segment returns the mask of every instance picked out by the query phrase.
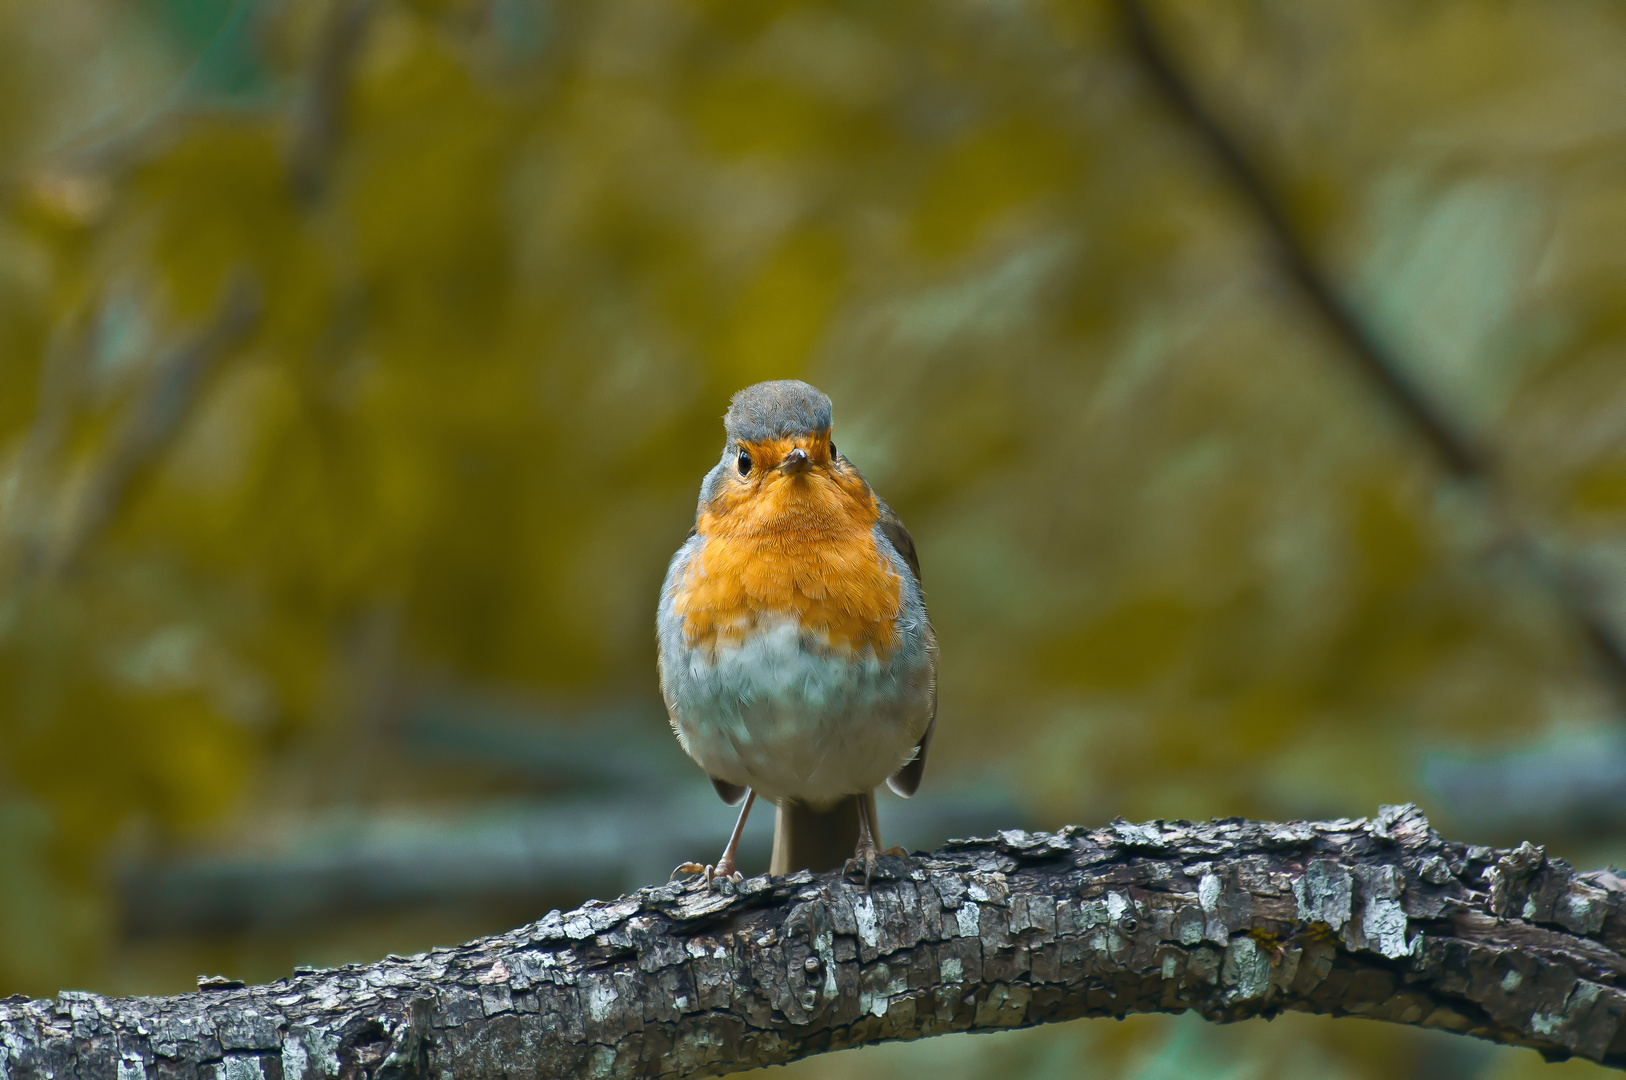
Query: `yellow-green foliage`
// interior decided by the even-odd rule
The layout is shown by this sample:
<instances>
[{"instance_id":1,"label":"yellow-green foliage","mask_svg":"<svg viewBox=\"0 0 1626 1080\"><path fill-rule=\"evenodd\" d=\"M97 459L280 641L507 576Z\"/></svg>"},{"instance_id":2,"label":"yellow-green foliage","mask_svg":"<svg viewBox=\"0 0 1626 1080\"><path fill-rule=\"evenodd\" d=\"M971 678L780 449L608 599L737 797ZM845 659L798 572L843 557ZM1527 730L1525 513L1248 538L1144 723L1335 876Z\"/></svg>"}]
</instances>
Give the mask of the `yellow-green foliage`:
<instances>
[{"instance_id":1,"label":"yellow-green foliage","mask_svg":"<svg viewBox=\"0 0 1626 1080\"><path fill-rule=\"evenodd\" d=\"M380 1L0 0L0 992L108 984L114 939L109 860L336 797L343 758L368 739L365 700L377 671L582 702L654 698L652 608L666 559L684 535L730 392L761 377L804 376L833 394L840 443L913 528L943 649L942 711L932 773L1004 783L1042 823L1161 816L1355 814L1418 797L1417 757L1430 746L1503 745L1613 722L1620 709L1545 589L1485 547L1492 519L1475 495L1455 490L1277 271L1254 219L1139 73L1108 4L1047 2L766 3L762 0ZM1267 170L1326 267L1432 397L1498 453L1510 512L1541 537L1626 574L1626 154L1626 10L1614 3L1227 2L1154 6L1194 79ZM1307 1022L1291 1027L1333 1071L1384 1073L1387 1052ZM1104 1067L1180 1069L1181 1033L1159 1059L1091 1035ZM167 398L153 388L212 327L226 340ZM352 59L326 64L346 13L362 20ZM251 321L231 336L232 296L252 298ZM1077 1075L1066 1066L1034 1054L1033 1075ZM1259 1069L1289 1076L1293 1062L1270 1050Z\"/></svg>"}]
</instances>

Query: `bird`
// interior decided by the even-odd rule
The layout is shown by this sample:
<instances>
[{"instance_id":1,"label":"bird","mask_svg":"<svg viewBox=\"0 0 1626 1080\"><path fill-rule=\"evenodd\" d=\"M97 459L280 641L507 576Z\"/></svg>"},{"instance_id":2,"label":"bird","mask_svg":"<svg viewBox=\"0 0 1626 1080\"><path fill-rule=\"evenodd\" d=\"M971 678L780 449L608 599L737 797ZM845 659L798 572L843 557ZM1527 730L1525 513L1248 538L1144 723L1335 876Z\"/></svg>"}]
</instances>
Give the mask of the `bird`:
<instances>
[{"instance_id":1,"label":"bird","mask_svg":"<svg viewBox=\"0 0 1626 1080\"><path fill-rule=\"evenodd\" d=\"M746 820L758 796L776 805L770 874L863 870L866 888L882 853L874 793L882 782L906 798L919 788L936 721L938 648L920 584L919 563L911 533L833 442L831 399L806 381L765 381L736 392L725 414L723 454L702 481L694 526L671 560L660 594L656 623L660 685L672 727L683 749L706 772L721 799L742 809L716 864L684 863L673 873L738 880L737 849Z\"/></svg>"}]
</instances>

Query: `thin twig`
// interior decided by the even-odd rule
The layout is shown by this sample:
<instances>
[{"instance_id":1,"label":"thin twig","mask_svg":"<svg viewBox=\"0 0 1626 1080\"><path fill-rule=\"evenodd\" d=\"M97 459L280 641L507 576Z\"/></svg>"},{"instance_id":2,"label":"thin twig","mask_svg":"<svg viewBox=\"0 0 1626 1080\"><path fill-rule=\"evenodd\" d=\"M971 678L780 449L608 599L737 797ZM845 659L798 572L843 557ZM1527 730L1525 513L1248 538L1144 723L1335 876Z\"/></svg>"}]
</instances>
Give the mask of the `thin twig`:
<instances>
[{"instance_id":1,"label":"thin twig","mask_svg":"<svg viewBox=\"0 0 1626 1080\"><path fill-rule=\"evenodd\" d=\"M256 289L244 278L231 284L211 324L159 364L141 395L124 414L105 457L87 484L71 523L48 562L48 572L55 576L70 572L87 545L125 500L135 478L156 459L178 430L202 380L220 358L245 338L259 317L260 301Z\"/></svg>"},{"instance_id":2,"label":"thin twig","mask_svg":"<svg viewBox=\"0 0 1626 1080\"><path fill-rule=\"evenodd\" d=\"M318 198L324 186L330 162L342 132L344 104L354 67L369 22L378 5L376 0L336 0L330 11L320 39L308 89L298 116L288 159L289 177L296 194L310 202Z\"/></svg>"},{"instance_id":3,"label":"thin twig","mask_svg":"<svg viewBox=\"0 0 1626 1080\"><path fill-rule=\"evenodd\" d=\"M14 472L12 488L0 513L0 595L6 594L17 581L31 575L42 563L47 546L49 506L47 475L66 435L85 367L86 353L84 328L77 319L57 328L43 356L37 407Z\"/></svg>"}]
</instances>

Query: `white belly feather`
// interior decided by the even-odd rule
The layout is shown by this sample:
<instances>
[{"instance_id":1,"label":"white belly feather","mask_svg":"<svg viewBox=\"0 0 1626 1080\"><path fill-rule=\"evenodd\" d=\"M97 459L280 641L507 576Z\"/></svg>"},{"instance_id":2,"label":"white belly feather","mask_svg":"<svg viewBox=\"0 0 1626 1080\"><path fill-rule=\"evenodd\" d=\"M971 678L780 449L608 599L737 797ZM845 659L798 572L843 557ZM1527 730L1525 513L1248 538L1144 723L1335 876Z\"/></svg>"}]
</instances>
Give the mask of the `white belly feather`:
<instances>
[{"instance_id":1,"label":"white belly feather","mask_svg":"<svg viewBox=\"0 0 1626 1080\"><path fill-rule=\"evenodd\" d=\"M678 552L669 571L658 617L661 681L673 726L685 750L714 778L750 787L769 800L794 799L821 808L879 785L910 759L932 716L935 690L931 639L920 594L906 565L895 559L903 584L895 645L884 660L867 653L851 657L805 635L790 617L769 625L739 645L705 649L688 646L681 620L673 611L673 592L701 540L696 536Z\"/></svg>"}]
</instances>

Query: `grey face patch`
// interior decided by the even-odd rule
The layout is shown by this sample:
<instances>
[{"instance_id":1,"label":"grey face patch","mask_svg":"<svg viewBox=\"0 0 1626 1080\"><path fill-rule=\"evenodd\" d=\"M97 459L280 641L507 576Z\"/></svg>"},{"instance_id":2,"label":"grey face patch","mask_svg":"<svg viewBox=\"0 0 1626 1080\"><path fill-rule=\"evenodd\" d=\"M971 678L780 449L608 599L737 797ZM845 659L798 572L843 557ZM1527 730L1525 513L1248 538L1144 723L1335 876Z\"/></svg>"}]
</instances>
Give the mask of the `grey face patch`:
<instances>
[{"instance_id":1,"label":"grey face patch","mask_svg":"<svg viewBox=\"0 0 1626 1080\"><path fill-rule=\"evenodd\" d=\"M734 394L725 419L725 430L732 441L754 442L825 430L831 426L832 410L830 399L814 387L798 380L776 380L755 384Z\"/></svg>"}]
</instances>

